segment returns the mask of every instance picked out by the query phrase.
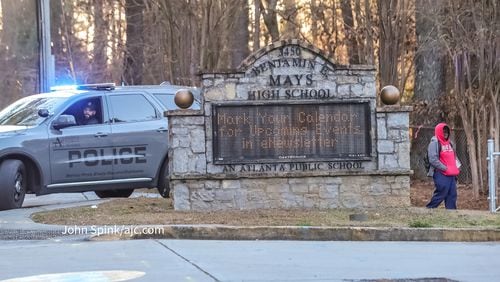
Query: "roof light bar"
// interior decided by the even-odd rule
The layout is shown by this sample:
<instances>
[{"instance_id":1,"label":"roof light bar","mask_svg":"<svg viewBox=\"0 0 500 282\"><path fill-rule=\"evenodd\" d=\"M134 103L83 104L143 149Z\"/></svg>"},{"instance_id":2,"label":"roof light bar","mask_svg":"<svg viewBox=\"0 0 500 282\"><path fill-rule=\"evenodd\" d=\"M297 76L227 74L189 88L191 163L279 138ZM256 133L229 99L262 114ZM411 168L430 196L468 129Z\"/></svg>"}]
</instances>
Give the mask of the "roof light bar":
<instances>
[{"instance_id":1,"label":"roof light bar","mask_svg":"<svg viewBox=\"0 0 500 282\"><path fill-rule=\"evenodd\" d=\"M96 84L92 84L72 85L62 85L49 87L51 91L64 91L85 90L114 90L116 86L115 85L114 83L100 83Z\"/></svg>"},{"instance_id":2,"label":"roof light bar","mask_svg":"<svg viewBox=\"0 0 500 282\"><path fill-rule=\"evenodd\" d=\"M78 85L77 88L79 90L114 90L116 87L115 83L101 83L97 84L90 84Z\"/></svg>"},{"instance_id":3,"label":"roof light bar","mask_svg":"<svg viewBox=\"0 0 500 282\"><path fill-rule=\"evenodd\" d=\"M50 87L50 91L64 91L73 90L77 90L77 85L60 85L56 86L52 86Z\"/></svg>"}]
</instances>

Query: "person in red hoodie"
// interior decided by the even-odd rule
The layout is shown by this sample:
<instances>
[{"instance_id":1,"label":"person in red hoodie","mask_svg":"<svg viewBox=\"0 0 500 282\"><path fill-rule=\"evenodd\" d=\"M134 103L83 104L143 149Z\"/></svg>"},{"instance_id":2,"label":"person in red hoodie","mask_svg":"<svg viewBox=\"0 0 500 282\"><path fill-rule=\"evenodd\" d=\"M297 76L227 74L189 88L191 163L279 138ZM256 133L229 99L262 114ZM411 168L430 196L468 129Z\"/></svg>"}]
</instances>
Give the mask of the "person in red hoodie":
<instances>
[{"instance_id":1,"label":"person in red hoodie","mask_svg":"<svg viewBox=\"0 0 500 282\"><path fill-rule=\"evenodd\" d=\"M428 147L428 155L430 166L427 176L433 177L435 188L432 198L427 205L427 208L437 208L444 199L446 209L456 209L457 192L456 185L456 179L460 172L457 162L455 152L449 140L451 132L450 129L446 123L439 123L435 128L435 136L433 136Z\"/></svg>"}]
</instances>

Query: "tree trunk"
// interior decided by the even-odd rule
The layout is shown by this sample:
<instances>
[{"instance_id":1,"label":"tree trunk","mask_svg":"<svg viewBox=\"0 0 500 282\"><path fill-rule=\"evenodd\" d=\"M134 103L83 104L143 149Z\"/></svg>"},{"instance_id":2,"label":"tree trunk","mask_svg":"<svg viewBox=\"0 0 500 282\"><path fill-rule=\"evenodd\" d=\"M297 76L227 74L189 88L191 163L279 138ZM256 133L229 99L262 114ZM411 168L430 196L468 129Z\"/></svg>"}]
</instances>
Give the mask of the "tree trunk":
<instances>
[{"instance_id":1,"label":"tree trunk","mask_svg":"<svg viewBox=\"0 0 500 282\"><path fill-rule=\"evenodd\" d=\"M383 87L387 85L393 85L397 87L397 78L393 76L393 68L397 68L397 61L394 59L397 58L397 53L395 54L397 42L394 36L395 29L393 26L394 7L392 7L395 0L378 0L379 19L380 23L379 27L380 31L380 35L379 40L380 40L379 55L379 66L380 86Z\"/></svg>"},{"instance_id":2,"label":"tree trunk","mask_svg":"<svg viewBox=\"0 0 500 282\"><path fill-rule=\"evenodd\" d=\"M374 41L373 28L373 24L372 7L369 0L365 0L365 4L364 6L366 17L365 33L366 35L366 50L365 54L366 58L366 64L374 65L375 64L375 60L374 58L375 54Z\"/></svg>"},{"instance_id":3,"label":"tree trunk","mask_svg":"<svg viewBox=\"0 0 500 282\"><path fill-rule=\"evenodd\" d=\"M232 52L231 53L231 63L229 67L231 69L235 69L249 54L249 33L248 29L249 23L249 11L248 2L244 0L244 4L240 5L237 9L237 15L235 21L234 33L229 36L229 40Z\"/></svg>"},{"instance_id":4,"label":"tree trunk","mask_svg":"<svg viewBox=\"0 0 500 282\"><path fill-rule=\"evenodd\" d=\"M260 49L260 38L261 34L260 21L261 14L260 7L260 0L254 0L254 25L253 44L253 52L254 52Z\"/></svg>"},{"instance_id":5,"label":"tree trunk","mask_svg":"<svg viewBox=\"0 0 500 282\"><path fill-rule=\"evenodd\" d=\"M0 103L4 106L24 96L30 95L37 92L39 88L39 48L37 22L36 14L38 9L36 1L5 1L0 1L2 8L2 26L0 44L0 58L2 62L0 85L2 92Z\"/></svg>"},{"instance_id":6,"label":"tree trunk","mask_svg":"<svg viewBox=\"0 0 500 282\"><path fill-rule=\"evenodd\" d=\"M210 29L211 21L210 23L211 15L211 10L212 0L203 0L204 4L202 7L203 11L201 31L201 35L200 58L200 66L202 70L207 70L208 64L209 41L209 37L208 33Z\"/></svg>"},{"instance_id":7,"label":"tree trunk","mask_svg":"<svg viewBox=\"0 0 500 282\"><path fill-rule=\"evenodd\" d=\"M107 40L108 21L104 15L105 7L104 0L94 0L94 36L93 41L94 45L93 56L93 61L91 67L94 83L104 81L108 79L107 74L107 58L106 49L108 38Z\"/></svg>"},{"instance_id":8,"label":"tree trunk","mask_svg":"<svg viewBox=\"0 0 500 282\"><path fill-rule=\"evenodd\" d=\"M441 121L441 114L443 110L437 102L445 93L445 61L441 45L437 43L439 39L434 22L439 14L439 1L427 0L416 0L416 30L417 50L415 58L415 84L413 100L414 110L411 114L411 121L413 125L434 127L437 123ZM421 160L420 153L426 151L428 142L415 142L412 148L411 167L418 167ZM428 131L422 131L418 136L424 140L429 140L435 134L430 130ZM415 169L415 176L421 179L426 177L427 172L422 169Z\"/></svg>"},{"instance_id":9,"label":"tree trunk","mask_svg":"<svg viewBox=\"0 0 500 282\"><path fill-rule=\"evenodd\" d=\"M276 7L277 5L277 0L259 0L261 4L261 11L263 15L264 21L265 24L273 42L278 41L280 37L278 24ZM267 9L262 5L262 1L267 1Z\"/></svg>"},{"instance_id":10,"label":"tree trunk","mask_svg":"<svg viewBox=\"0 0 500 282\"><path fill-rule=\"evenodd\" d=\"M16 12L19 8L19 1L0 1L0 3L2 10L2 21L0 57L2 68L0 68L0 78L1 76L0 86L3 90L0 99L0 107L3 108L19 98L21 95L21 90L17 85L18 78L17 74L18 70L18 64L14 55L16 50L16 39L18 23L16 21Z\"/></svg>"},{"instance_id":11,"label":"tree trunk","mask_svg":"<svg viewBox=\"0 0 500 282\"><path fill-rule=\"evenodd\" d=\"M196 85L198 78L198 73L200 65L198 59L200 56L200 27L197 19L194 15L190 15L187 20L189 23L189 28L193 31L190 36L190 40L191 44L190 49L190 60L189 67L190 85Z\"/></svg>"},{"instance_id":12,"label":"tree trunk","mask_svg":"<svg viewBox=\"0 0 500 282\"><path fill-rule=\"evenodd\" d=\"M478 109L476 113L475 125L475 129L476 152L478 157L478 161L477 163L478 167L477 172L478 170L479 188L481 192L485 191L484 187L485 179L483 175L483 163L485 158L483 158L483 146L482 144L486 144L486 139L482 137L485 135L487 130L481 125L483 121L488 121L482 118L487 116L483 114L485 112L480 110L482 109ZM486 157L486 153L484 153L484 157ZM484 139L484 143L483 142Z\"/></svg>"},{"instance_id":13,"label":"tree trunk","mask_svg":"<svg viewBox=\"0 0 500 282\"><path fill-rule=\"evenodd\" d=\"M137 85L142 83L143 75L143 69L144 57L143 48L144 38L143 34L144 30L143 21L143 17L144 3L140 0L125 0L126 30L126 47L124 61L123 82L128 85Z\"/></svg>"},{"instance_id":14,"label":"tree trunk","mask_svg":"<svg viewBox=\"0 0 500 282\"><path fill-rule=\"evenodd\" d=\"M298 38L299 34L297 25L296 21L297 9L296 5L295 0L284 0L283 3L284 7L283 22L283 30L282 35L283 39L291 39Z\"/></svg>"},{"instance_id":15,"label":"tree trunk","mask_svg":"<svg viewBox=\"0 0 500 282\"><path fill-rule=\"evenodd\" d=\"M318 27L317 20L318 22L317 15L317 7L316 0L311 0L310 6L311 20L311 32L312 40L313 44L317 44L318 32Z\"/></svg>"},{"instance_id":16,"label":"tree trunk","mask_svg":"<svg viewBox=\"0 0 500 282\"><path fill-rule=\"evenodd\" d=\"M341 6L343 22L344 32L347 44L347 51L349 59L349 64L359 64L358 46L356 37L354 33L355 28L354 25L353 13L352 11L351 0L341 0Z\"/></svg>"},{"instance_id":17,"label":"tree trunk","mask_svg":"<svg viewBox=\"0 0 500 282\"><path fill-rule=\"evenodd\" d=\"M469 65L467 61L469 58L463 54L454 54L453 65L455 73L454 90L455 93L458 97L458 104L461 109L459 112L467 139L467 145L471 170L473 195L476 200L479 196L480 184L479 180L477 152L476 146L477 142L475 139L474 133L475 115L474 102L469 100L471 97L471 92L466 89L466 74L471 72L467 69Z\"/></svg>"},{"instance_id":18,"label":"tree trunk","mask_svg":"<svg viewBox=\"0 0 500 282\"><path fill-rule=\"evenodd\" d=\"M18 23L19 19L17 13L20 9L21 3L17 1L9 1L3 0L5 1L0 1L0 3L2 10L2 26L1 41L2 45L6 45L12 51L16 49L15 47L17 35Z\"/></svg>"},{"instance_id":19,"label":"tree trunk","mask_svg":"<svg viewBox=\"0 0 500 282\"><path fill-rule=\"evenodd\" d=\"M113 78L112 81L120 81L123 71L124 51L124 47L122 43L123 33L122 23L124 16L124 12L122 12L123 6L121 2L115 2L114 5L113 14L111 15L112 23L113 28L111 32L113 40L112 44L111 59L110 57L111 65L111 70Z\"/></svg>"},{"instance_id":20,"label":"tree trunk","mask_svg":"<svg viewBox=\"0 0 500 282\"><path fill-rule=\"evenodd\" d=\"M55 84L58 85L59 79L63 79L67 73L67 64L65 61L66 55L63 49L63 37L62 39L63 31L63 21L62 17L64 16L61 1L51 1L50 6L50 23L51 33L52 55L54 56L55 64Z\"/></svg>"},{"instance_id":21,"label":"tree trunk","mask_svg":"<svg viewBox=\"0 0 500 282\"><path fill-rule=\"evenodd\" d=\"M406 51L408 24L408 18L411 12L409 0L378 0L379 20L379 24L380 34L379 38L380 42L379 55L379 66L380 86L393 85L399 89L403 94L406 78L406 73L410 68L405 67L406 59Z\"/></svg>"},{"instance_id":22,"label":"tree trunk","mask_svg":"<svg viewBox=\"0 0 500 282\"><path fill-rule=\"evenodd\" d=\"M416 23L417 43L418 49L415 59L415 84L414 101L418 102L422 101L429 105L438 105L433 101L438 101L440 97L444 94L445 86L445 79L444 75L445 63L441 45L437 44L439 40L434 21L439 13L439 1L427 0L416 0ZM417 124L436 124L439 120L439 109L435 109L425 115L414 116L414 122Z\"/></svg>"}]
</instances>

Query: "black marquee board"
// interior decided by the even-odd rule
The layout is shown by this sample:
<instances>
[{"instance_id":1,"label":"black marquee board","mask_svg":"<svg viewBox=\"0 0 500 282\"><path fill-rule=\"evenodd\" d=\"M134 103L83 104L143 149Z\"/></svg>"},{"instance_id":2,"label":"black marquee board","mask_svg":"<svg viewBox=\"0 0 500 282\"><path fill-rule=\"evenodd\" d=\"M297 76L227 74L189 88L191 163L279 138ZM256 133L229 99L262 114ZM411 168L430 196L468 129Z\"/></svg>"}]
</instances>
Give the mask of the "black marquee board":
<instances>
[{"instance_id":1,"label":"black marquee board","mask_svg":"<svg viewBox=\"0 0 500 282\"><path fill-rule=\"evenodd\" d=\"M215 164L234 164L255 163L292 162L354 160L369 160L371 156L371 123L369 102L362 101L355 102L294 103L256 104L242 103L236 104L232 103L218 104L213 104L213 152Z\"/></svg>"}]
</instances>

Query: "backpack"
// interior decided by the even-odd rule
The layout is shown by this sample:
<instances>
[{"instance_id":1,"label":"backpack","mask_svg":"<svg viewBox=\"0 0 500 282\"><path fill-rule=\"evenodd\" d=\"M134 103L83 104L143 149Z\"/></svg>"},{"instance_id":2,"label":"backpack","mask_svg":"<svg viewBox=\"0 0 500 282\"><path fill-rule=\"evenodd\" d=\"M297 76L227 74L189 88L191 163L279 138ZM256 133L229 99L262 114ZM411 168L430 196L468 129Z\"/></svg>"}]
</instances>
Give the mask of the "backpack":
<instances>
[{"instance_id":1,"label":"backpack","mask_svg":"<svg viewBox=\"0 0 500 282\"><path fill-rule=\"evenodd\" d=\"M423 160L424 166L427 172L428 171L429 171L431 165L429 159L428 155L428 151L426 149L426 153L424 155ZM437 142L438 144L438 155L440 154L441 150L441 145L439 141Z\"/></svg>"}]
</instances>

